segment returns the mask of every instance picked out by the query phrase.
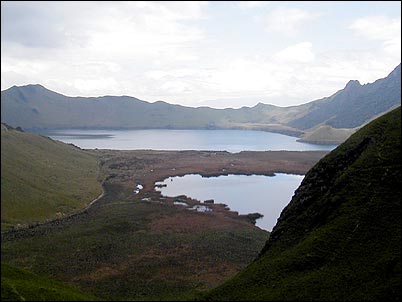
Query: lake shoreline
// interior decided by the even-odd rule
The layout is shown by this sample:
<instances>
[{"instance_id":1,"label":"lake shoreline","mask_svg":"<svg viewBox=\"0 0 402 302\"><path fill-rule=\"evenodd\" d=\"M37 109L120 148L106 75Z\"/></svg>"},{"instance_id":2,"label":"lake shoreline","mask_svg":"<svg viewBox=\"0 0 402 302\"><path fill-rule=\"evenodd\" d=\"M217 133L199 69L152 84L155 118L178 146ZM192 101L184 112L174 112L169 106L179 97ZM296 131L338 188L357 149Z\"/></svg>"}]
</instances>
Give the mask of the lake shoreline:
<instances>
[{"instance_id":1,"label":"lake shoreline","mask_svg":"<svg viewBox=\"0 0 402 302\"><path fill-rule=\"evenodd\" d=\"M108 194L105 184L117 182L121 185L131 187L133 192L139 184L144 187L135 196L137 200L149 198L157 202L161 201L173 205L174 198L164 198L160 192L156 190L155 183L162 181L167 178L192 174L198 174L206 178L230 175L257 175L273 177L277 173L304 175L314 163L328 153L327 151L243 151L236 153L231 153L224 151L199 151L187 150L183 151L137 150L102 150L86 150L100 157L100 165L110 164L107 168L106 179L102 184L103 193L88 204L85 208L62 217L13 228L2 232L2 237L8 237L8 233L18 233L28 230L32 231L36 228L41 227L45 228L54 225L59 225L83 214L102 201L103 197ZM213 205L217 213L231 216L241 220L249 220L245 215L228 209L226 204L217 203ZM182 196L191 206L202 205L201 201L189 197ZM134 158L135 162L132 166L130 162ZM147 169L145 163L151 167ZM127 176L127 169L131 172ZM108 158L106 162L103 158Z\"/></svg>"},{"instance_id":2,"label":"lake shoreline","mask_svg":"<svg viewBox=\"0 0 402 302\"><path fill-rule=\"evenodd\" d=\"M284 207L289 203L295 191L305 176L285 173L242 173L235 174L224 174L204 177L202 174L189 174L176 176L172 176L155 183L155 190L161 193L164 198L171 197L176 198L175 205L179 200L180 204L188 198L199 201L199 205L204 205L213 209L214 205L223 204L229 211L236 212L241 216L245 216L256 226L264 230L271 231ZM187 209L192 208L187 204Z\"/></svg>"},{"instance_id":3,"label":"lake shoreline","mask_svg":"<svg viewBox=\"0 0 402 302\"><path fill-rule=\"evenodd\" d=\"M71 143L83 149L141 150L142 149L153 150L205 150L212 151L216 150L234 153L246 150L255 151L271 151L288 150L297 151L320 150L330 150L336 147L336 144L318 144L300 141L298 136L293 136L275 131L268 131L257 129L244 129L240 128L222 129L150 129L95 129L70 128L66 129L52 129L37 131L33 132L67 143Z\"/></svg>"},{"instance_id":4,"label":"lake shoreline","mask_svg":"<svg viewBox=\"0 0 402 302\"><path fill-rule=\"evenodd\" d=\"M144 202L168 204L172 206L179 199L190 207L198 205L204 205L203 201L185 195L181 195L173 197L163 196L161 192L157 190L156 184L170 177L178 177L191 174L198 174L206 178L216 177L228 175L250 175L274 177L278 173L302 176L320 159L328 153L327 151L244 151L237 153L231 153L224 151L193 151L189 150L183 151L137 150L127 151L105 150L97 150L92 152L102 154L103 158L114 158L109 162L104 163L111 175L110 181L122 184L132 190L135 198ZM207 204L212 207L214 215L231 217L233 219L244 221L248 223L252 222L246 214L240 214L236 211L229 209L227 205L223 203ZM143 187L138 193L135 189L139 184ZM147 166L141 165L142 160ZM130 157L135 159L130 162ZM126 171L122 176L121 171ZM129 171L135 171L132 175Z\"/></svg>"},{"instance_id":5,"label":"lake shoreline","mask_svg":"<svg viewBox=\"0 0 402 302\"><path fill-rule=\"evenodd\" d=\"M214 211L190 211L181 205L175 205L176 198L167 198L156 192L154 184L156 180L179 174L201 173L205 175L213 175L225 173L238 173L269 174L277 172L304 174L319 160L329 152L323 151L305 151L240 152L235 154L217 151L169 151L143 150L127 151L105 150L91 150L86 152L98 156L105 194L84 211L77 215L25 229L17 230L2 235L2 260L20 266L31 265L36 273L51 274L55 278L75 285L105 299L115 298L115 291L102 292L96 290L99 274L113 272L115 278L122 282L124 289L131 289L133 283L146 287L150 284L157 286L162 282L164 286L156 292L149 293L151 298L165 297L179 273L186 286L175 290L175 294L194 293L214 287L233 276L256 258L271 233L258 227L246 216L230 210L223 204L208 204ZM192 207L203 204L196 200L182 196L182 200ZM139 270L134 274L126 267L134 267ZM85 252L85 265L83 268L81 255ZM112 288L115 281L104 279ZM162 279L154 280L154 275L160 275ZM120 300L127 300L128 296L121 295ZM142 300L143 296L136 296L136 300ZM172 271L171 260L176 264ZM132 277L132 282L123 283ZM146 266L138 265L146 261ZM42 264L44 258L47 265ZM48 248L51 242L52 249Z\"/></svg>"},{"instance_id":6,"label":"lake shoreline","mask_svg":"<svg viewBox=\"0 0 402 302\"><path fill-rule=\"evenodd\" d=\"M298 142L302 142L311 144L316 145L326 145L330 146L334 145L338 145L344 142L346 138L351 134L340 139L327 138L325 139L309 139L305 137L309 135L309 132L303 131L299 129L290 128L282 127L284 128L271 127L269 124L264 127L260 126L254 127L246 126L222 127L208 128L210 127L188 128L189 127L183 128L178 127L176 128L162 128L148 127L131 127L127 128L121 127L112 127L108 128L100 127L99 128L93 127L87 127L67 128L68 130L83 131L95 130L96 131L121 131L144 130L206 130L210 131L221 130L233 130L258 131L270 133L283 135L296 138ZM23 131L25 131L43 135L51 134L53 132L66 130L66 128L28 128ZM352 133L353 129L348 129Z\"/></svg>"}]
</instances>

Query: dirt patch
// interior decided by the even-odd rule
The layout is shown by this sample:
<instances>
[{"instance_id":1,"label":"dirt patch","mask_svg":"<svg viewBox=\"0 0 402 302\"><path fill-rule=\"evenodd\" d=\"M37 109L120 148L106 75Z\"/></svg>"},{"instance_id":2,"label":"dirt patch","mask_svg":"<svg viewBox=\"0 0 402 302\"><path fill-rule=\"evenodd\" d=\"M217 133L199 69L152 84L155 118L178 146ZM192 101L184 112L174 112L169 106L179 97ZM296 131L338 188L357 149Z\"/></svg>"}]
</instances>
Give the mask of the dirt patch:
<instances>
[{"instance_id":1,"label":"dirt patch","mask_svg":"<svg viewBox=\"0 0 402 302\"><path fill-rule=\"evenodd\" d=\"M154 218L150 226L151 232L158 233L190 233L192 234L205 232L205 231L210 229L221 230L235 227L240 228L245 226L247 220L236 220L238 226L234 226L235 215L231 217L220 213L207 212L205 213L194 213L184 209L177 214L169 216Z\"/></svg>"}]
</instances>

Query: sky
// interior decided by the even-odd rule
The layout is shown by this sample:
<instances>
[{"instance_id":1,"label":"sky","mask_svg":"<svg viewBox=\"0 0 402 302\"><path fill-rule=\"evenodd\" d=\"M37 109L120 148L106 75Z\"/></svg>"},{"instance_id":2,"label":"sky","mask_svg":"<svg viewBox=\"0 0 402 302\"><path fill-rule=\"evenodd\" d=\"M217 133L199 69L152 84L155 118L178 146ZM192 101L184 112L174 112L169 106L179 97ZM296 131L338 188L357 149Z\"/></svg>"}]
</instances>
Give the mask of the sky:
<instances>
[{"instance_id":1,"label":"sky","mask_svg":"<svg viewBox=\"0 0 402 302\"><path fill-rule=\"evenodd\" d=\"M15 85L40 84L51 90L70 96L128 95L150 102L161 101L188 106L208 106L217 108L251 106L259 102L281 106L297 105L328 96L345 87L349 80L359 80L362 85L387 76L401 61L401 1L289 1L213 1L209 2L181 1L78 2L68 1L1 1L1 91Z\"/></svg>"}]
</instances>

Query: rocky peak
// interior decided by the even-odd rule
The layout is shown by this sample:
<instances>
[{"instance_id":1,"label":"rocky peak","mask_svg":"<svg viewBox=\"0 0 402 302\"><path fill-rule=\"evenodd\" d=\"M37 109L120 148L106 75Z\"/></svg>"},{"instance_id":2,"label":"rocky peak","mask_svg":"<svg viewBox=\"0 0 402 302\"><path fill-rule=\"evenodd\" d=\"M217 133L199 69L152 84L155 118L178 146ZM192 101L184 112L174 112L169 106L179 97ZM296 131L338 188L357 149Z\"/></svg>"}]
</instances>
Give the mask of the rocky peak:
<instances>
[{"instance_id":1,"label":"rocky peak","mask_svg":"<svg viewBox=\"0 0 402 302\"><path fill-rule=\"evenodd\" d=\"M361 85L359 81L357 80L350 80L345 87L345 90L353 89L359 87L361 87Z\"/></svg>"}]
</instances>

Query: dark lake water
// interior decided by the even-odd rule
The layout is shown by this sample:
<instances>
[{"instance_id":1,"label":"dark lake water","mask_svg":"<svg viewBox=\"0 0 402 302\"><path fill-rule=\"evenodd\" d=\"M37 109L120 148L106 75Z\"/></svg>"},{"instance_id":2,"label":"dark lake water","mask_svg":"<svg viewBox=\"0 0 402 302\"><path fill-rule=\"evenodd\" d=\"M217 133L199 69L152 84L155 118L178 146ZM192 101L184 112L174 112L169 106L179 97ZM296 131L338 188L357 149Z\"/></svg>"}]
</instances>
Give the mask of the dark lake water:
<instances>
[{"instance_id":1,"label":"dark lake water","mask_svg":"<svg viewBox=\"0 0 402 302\"><path fill-rule=\"evenodd\" d=\"M156 184L166 184L167 187L157 188L163 195L173 197L183 195L202 201L210 199L214 199L215 203L223 203L228 205L231 210L244 214L259 212L265 216L257 221L256 225L263 229L271 231L276 222L279 217L282 210L290 201L295 191L300 184L304 176L278 173L274 176L247 175L232 175L206 178L195 174L186 175L182 177L171 177L166 179L162 182Z\"/></svg>"},{"instance_id":2,"label":"dark lake water","mask_svg":"<svg viewBox=\"0 0 402 302\"><path fill-rule=\"evenodd\" d=\"M319 145L297 142L297 138L280 134L260 131L236 130L167 130L163 129L149 130L80 130L66 129L43 132L41 133L54 139L73 144L85 149L115 149L128 150L143 149L166 150L207 150L237 152L248 150L253 151L278 150L303 151L312 150L331 150L335 148L335 145Z\"/></svg>"}]
</instances>

